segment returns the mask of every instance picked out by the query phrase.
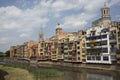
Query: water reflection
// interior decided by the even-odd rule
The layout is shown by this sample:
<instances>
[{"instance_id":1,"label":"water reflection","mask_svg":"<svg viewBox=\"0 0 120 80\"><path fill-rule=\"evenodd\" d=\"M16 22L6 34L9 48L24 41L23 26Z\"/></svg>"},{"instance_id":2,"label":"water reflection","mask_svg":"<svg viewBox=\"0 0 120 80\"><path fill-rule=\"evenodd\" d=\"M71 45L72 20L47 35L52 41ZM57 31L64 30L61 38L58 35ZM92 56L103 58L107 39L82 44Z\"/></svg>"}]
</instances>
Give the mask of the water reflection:
<instances>
[{"instance_id":1,"label":"water reflection","mask_svg":"<svg viewBox=\"0 0 120 80\"><path fill-rule=\"evenodd\" d=\"M37 77L37 80L119 80L120 78L120 73L110 72L104 73L103 71L102 73L98 71L99 72L93 72L95 71L91 72L84 70L83 70L80 72L66 71L62 71L63 73L63 75L59 77L55 77L49 78L51 77L47 77L41 78L40 75L38 79Z\"/></svg>"},{"instance_id":2,"label":"water reflection","mask_svg":"<svg viewBox=\"0 0 120 80\"><path fill-rule=\"evenodd\" d=\"M113 77L111 76L103 75L97 74L93 74L87 73L87 80L113 80Z\"/></svg>"}]
</instances>

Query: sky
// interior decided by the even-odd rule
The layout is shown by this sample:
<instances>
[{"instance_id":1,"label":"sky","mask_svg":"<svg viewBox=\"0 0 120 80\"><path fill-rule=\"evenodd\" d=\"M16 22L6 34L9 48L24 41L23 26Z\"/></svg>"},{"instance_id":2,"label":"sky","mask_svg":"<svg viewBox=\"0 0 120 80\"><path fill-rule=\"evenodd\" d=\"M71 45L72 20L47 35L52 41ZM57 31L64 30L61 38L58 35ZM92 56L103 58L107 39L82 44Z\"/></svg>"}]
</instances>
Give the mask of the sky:
<instances>
[{"instance_id":1,"label":"sky","mask_svg":"<svg viewBox=\"0 0 120 80\"><path fill-rule=\"evenodd\" d=\"M58 23L62 25L60 26L64 29L62 30L68 32L78 31L82 29L86 29L90 27L91 27L92 20L93 21L101 17L101 13L100 10L104 5L105 2L109 8L110 6L110 11L111 19L114 21L120 21L120 0L0 0L0 51L6 52L5 51L9 50L10 46L23 44L25 42L31 40L38 41L39 39L39 31L41 28L42 27L44 35L44 38L47 39L54 35L55 35L55 30L57 26Z\"/></svg>"}]
</instances>

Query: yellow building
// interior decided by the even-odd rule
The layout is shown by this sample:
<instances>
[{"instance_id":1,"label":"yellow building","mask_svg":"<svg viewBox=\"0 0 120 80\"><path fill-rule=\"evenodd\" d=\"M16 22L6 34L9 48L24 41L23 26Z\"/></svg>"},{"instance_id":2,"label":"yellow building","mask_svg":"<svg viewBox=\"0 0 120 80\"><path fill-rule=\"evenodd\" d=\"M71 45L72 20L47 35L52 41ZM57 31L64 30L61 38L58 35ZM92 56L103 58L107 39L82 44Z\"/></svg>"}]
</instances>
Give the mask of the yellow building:
<instances>
[{"instance_id":1,"label":"yellow building","mask_svg":"<svg viewBox=\"0 0 120 80\"><path fill-rule=\"evenodd\" d=\"M86 52L85 41L86 35L86 31L84 30L82 30L78 32L80 34L78 35L79 39L80 43L79 41L80 45L80 56L79 54L80 58L80 62L85 63L86 61L86 56L85 58Z\"/></svg>"}]
</instances>

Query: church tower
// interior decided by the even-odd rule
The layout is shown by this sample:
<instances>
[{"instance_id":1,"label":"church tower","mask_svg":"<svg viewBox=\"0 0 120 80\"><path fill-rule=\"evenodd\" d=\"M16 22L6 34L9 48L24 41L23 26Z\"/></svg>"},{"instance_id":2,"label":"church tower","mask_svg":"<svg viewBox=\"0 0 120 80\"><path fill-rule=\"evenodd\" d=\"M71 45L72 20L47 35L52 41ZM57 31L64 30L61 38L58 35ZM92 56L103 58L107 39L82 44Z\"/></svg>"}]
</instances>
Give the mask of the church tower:
<instances>
[{"instance_id":1,"label":"church tower","mask_svg":"<svg viewBox=\"0 0 120 80\"><path fill-rule=\"evenodd\" d=\"M60 35L62 33L62 29L59 23L58 22L58 27L56 29L56 35Z\"/></svg>"},{"instance_id":2,"label":"church tower","mask_svg":"<svg viewBox=\"0 0 120 80\"><path fill-rule=\"evenodd\" d=\"M101 10L101 17L104 18L110 19L110 9L106 4L105 2L103 9L102 7Z\"/></svg>"},{"instance_id":3,"label":"church tower","mask_svg":"<svg viewBox=\"0 0 120 80\"><path fill-rule=\"evenodd\" d=\"M39 42L44 41L42 28L41 26L39 33Z\"/></svg>"}]
</instances>

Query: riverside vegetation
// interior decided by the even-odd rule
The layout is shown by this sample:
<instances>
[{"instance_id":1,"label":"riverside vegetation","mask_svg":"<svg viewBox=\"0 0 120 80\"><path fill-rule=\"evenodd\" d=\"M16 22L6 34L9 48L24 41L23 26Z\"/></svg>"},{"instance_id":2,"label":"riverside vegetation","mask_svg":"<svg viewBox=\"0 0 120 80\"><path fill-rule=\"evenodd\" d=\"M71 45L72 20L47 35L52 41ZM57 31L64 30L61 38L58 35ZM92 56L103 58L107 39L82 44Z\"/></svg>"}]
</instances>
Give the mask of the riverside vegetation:
<instances>
[{"instance_id":1,"label":"riverside vegetation","mask_svg":"<svg viewBox=\"0 0 120 80\"><path fill-rule=\"evenodd\" d=\"M43 69L39 68L37 69L33 67L27 66L22 66L10 65L6 64L8 65L4 64L6 65L0 65L0 70L5 71L7 74L5 76L1 75L5 78L2 78L2 80L36 80L47 77L47 78L51 78L58 77L62 76L64 74L60 71L55 69Z\"/></svg>"}]
</instances>

